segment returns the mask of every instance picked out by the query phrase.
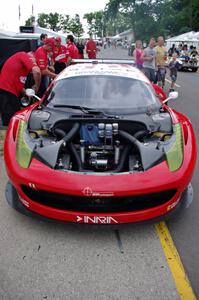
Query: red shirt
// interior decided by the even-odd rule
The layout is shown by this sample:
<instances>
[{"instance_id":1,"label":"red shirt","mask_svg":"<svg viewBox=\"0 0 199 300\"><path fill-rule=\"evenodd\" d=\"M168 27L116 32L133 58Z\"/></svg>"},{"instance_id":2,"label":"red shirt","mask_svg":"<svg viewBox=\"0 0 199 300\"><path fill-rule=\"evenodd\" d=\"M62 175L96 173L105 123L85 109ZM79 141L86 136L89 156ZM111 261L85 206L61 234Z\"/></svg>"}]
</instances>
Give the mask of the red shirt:
<instances>
[{"instance_id":1,"label":"red shirt","mask_svg":"<svg viewBox=\"0 0 199 300\"><path fill-rule=\"evenodd\" d=\"M67 49L64 45L60 45L60 47L54 47L53 51L53 55L52 57L54 62L59 62L61 63L66 62L66 55Z\"/></svg>"},{"instance_id":2,"label":"red shirt","mask_svg":"<svg viewBox=\"0 0 199 300\"><path fill-rule=\"evenodd\" d=\"M45 70L47 68L48 64L48 58L47 53L44 49L42 45L41 47L38 48L35 53L35 56L37 64L41 70Z\"/></svg>"},{"instance_id":3,"label":"red shirt","mask_svg":"<svg viewBox=\"0 0 199 300\"><path fill-rule=\"evenodd\" d=\"M92 59L96 59L96 53L97 51L96 44L93 40L89 40L86 45L86 51L88 55L89 58Z\"/></svg>"},{"instance_id":4,"label":"red shirt","mask_svg":"<svg viewBox=\"0 0 199 300\"><path fill-rule=\"evenodd\" d=\"M77 58L75 59L79 58L79 54L78 49L74 43L70 42L69 41L66 47L66 58L70 57L73 58Z\"/></svg>"},{"instance_id":5,"label":"red shirt","mask_svg":"<svg viewBox=\"0 0 199 300\"><path fill-rule=\"evenodd\" d=\"M0 74L0 89L5 90L17 96L18 97L21 93L24 87L24 86L27 76L30 72L34 66L37 66L34 60L33 56L28 53L24 52L17 52L17 53L11 56L4 64Z\"/></svg>"}]
</instances>

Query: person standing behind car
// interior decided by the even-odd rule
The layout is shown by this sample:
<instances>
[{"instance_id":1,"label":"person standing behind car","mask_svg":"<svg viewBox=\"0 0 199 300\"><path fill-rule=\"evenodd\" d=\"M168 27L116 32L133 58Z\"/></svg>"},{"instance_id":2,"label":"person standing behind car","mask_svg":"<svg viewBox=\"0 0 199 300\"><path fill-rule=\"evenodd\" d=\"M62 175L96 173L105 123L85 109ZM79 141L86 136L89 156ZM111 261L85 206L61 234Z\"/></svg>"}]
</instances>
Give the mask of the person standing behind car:
<instances>
[{"instance_id":1,"label":"person standing behind car","mask_svg":"<svg viewBox=\"0 0 199 300\"><path fill-rule=\"evenodd\" d=\"M72 59L77 59L79 58L79 54L78 49L75 44L74 42L74 38L73 35L68 35L67 38L66 55L66 66L69 66L71 63Z\"/></svg>"},{"instance_id":2,"label":"person standing behind car","mask_svg":"<svg viewBox=\"0 0 199 300\"><path fill-rule=\"evenodd\" d=\"M78 49L79 54L79 58L82 59L84 59L84 49L85 47L82 40L80 39L79 39L76 45Z\"/></svg>"},{"instance_id":3,"label":"person standing behind car","mask_svg":"<svg viewBox=\"0 0 199 300\"><path fill-rule=\"evenodd\" d=\"M4 64L0 74L0 111L2 119L3 126L7 126L10 120L14 113L20 110L20 103L19 98L22 93L25 92L24 87L28 75L31 71L33 76L34 84L33 88L37 94L40 85L41 77L41 73L39 67L37 66L35 58L32 52L17 52L9 58Z\"/></svg>"},{"instance_id":4,"label":"person standing behind car","mask_svg":"<svg viewBox=\"0 0 199 300\"><path fill-rule=\"evenodd\" d=\"M177 55L178 57L177 53L173 53L172 58L170 61L169 66L168 66L170 70L170 74L171 82L170 92L174 91L175 84L177 79L177 74L179 67L180 69L180 64L177 60Z\"/></svg>"},{"instance_id":5,"label":"person standing behind car","mask_svg":"<svg viewBox=\"0 0 199 300\"><path fill-rule=\"evenodd\" d=\"M155 83L156 79L155 73L156 69L156 53L155 46L156 42L154 38L151 38L149 44L147 48L145 48L141 57L141 58L143 61L144 74L147 76L150 81Z\"/></svg>"},{"instance_id":6,"label":"person standing behind car","mask_svg":"<svg viewBox=\"0 0 199 300\"><path fill-rule=\"evenodd\" d=\"M158 44L155 48L157 53L156 54L157 73L157 81L159 86L162 86L163 89L165 85L166 67L165 64L167 57L167 51L165 47L164 46L164 39L161 35L157 40Z\"/></svg>"},{"instance_id":7,"label":"person standing behind car","mask_svg":"<svg viewBox=\"0 0 199 300\"><path fill-rule=\"evenodd\" d=\"M96 57L97 49L96 44L95 42L92 38L91 36L87 42L86 47L86 51L88 55L88 58L91 59L96 59Z\"/></svg>"},{"instance_id":8,"label":"person standing behind car","mask_svg":"<svg viewBox=\"0 0 199 300\"><path fill-rule=\"evenodd\" d=\"M47 88L49 83L47 80L47 78L55 79L56 75L52 67L50 65L49 67L48 54L51 53L53 51L54 43L54 39L50 38L48 38L45 40L45 44L37 49L35 53L35 56L37 64L39 67L40 68L42 77L40 87L38 92L38 96L41 97L42 97Z\"/></svg>"},{"instance_id":9,"label":"person standing behind car","mask_svg":"<svg viewBox=\"0 0 199 300\"><path fill-rule=\"evenodd\" d=\"M48 37L48 35L43 33L40 35L40 39L39 46L43 46L45 42L45 41Z\"/></svg>"},{"instance_id":10,"label":"person standing behind car","mask_svg":"<svg viewBox=\"0 0 199 300\"><path fill-rule=\"evenodd\" d=\"M143 61L141 57L142 57L143 52L142 48L142 44L141 40L137 40L135 44L135 50L133 52L134 62L135 60L135 65L138 69L142 70L143 68Z\"/></svg>"},{"instance_id":11,"label":"person standing behind car","mask_svg":"<svg viewBox=\"0 0 199 300\"><path fill-rule=\"evenodd\" d=\"M67 50L65 46L63 45L61 45L61 37L56 37L55 40L55 45L54 45L52 58L54 62L54 65L55 73L58 74L64 69L66 68L66 54Z\"/></svg>"}]
</instances>

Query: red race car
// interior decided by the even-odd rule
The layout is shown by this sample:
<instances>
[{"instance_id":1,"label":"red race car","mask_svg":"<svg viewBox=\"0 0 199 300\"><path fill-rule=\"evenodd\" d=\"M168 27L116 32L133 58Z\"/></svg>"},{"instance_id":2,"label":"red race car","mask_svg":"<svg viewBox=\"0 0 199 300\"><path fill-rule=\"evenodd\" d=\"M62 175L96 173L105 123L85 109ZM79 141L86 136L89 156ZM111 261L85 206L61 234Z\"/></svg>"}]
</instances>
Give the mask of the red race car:
<instances>
[{"instance_id":1,"label":"red race car","mask_svg":"<svg viewBox=\"0 0 199 300\"><path fill-rule=\"evenodd\" d=\"M163 92L158 96L148 79L138 70L132 66L123 62L117 63L97 61L82 64L78 63L67 68L54 80L41 101L33 104L14 115L10 122L7 132L4 151L6 168L9 180L6 190L6 198L10 205L25 214L34 215L65 221L82 223L103 224L112 224L142 221L163 216L177 208L190 193L191 187L190 183L196 162L196 141L192 126L188 118L180 113L173 110L166 104L168 100L177 96L175 91L166 100Z\"/></svg>"}]
</instances>

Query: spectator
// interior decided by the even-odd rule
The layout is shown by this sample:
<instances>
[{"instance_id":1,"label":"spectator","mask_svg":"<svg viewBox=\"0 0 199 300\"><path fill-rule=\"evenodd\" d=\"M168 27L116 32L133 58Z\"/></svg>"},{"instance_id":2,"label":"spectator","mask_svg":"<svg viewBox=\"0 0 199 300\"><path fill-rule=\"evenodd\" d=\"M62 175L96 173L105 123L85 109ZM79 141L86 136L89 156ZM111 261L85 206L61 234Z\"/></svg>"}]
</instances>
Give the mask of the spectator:
<instances>
[{"instance_id":1,"label":"spectator","mask_svg":"<svg viewBox=\"0 0 199 300\"><path fill-rule=\"evenodd\" d=\"M73 59L77 59L79 58L79 54L78 49L74 43L74 39L73 35L68 35L67 38L66 55L66 66L70 65L72 60Z\"/></svg>"},{"instance_id":2,"label":"spectator","mask_svg":"<svg viewBox=\"0 0 199 300\"><path fill-rule=\"evenodd\" d=\"M169 64L170 73L171 83L170 92L173 91L174 91L175 84L177 79L177 73L180 66L179 62L177 60L177 53L173 53L172 58Z\"/></svg>"},{"instance_id":3,"label":"spectator","mask_svg":"<svg viewBox=\"0 0 199 300\"><path fill-rule=\"evenodd\" d=\"M166 68L165 61L166 63L167 56L167 52L165 47L164 46L164 38L161 36L159 36L157 41L158 45L155 47L156 51L156 55L157 73L157 77L158 85L163 87L164 89L165 84Z\"/></svg>"},{"instance_id":4,"label":"spectator","mask_svg":"<svg viewBox=\"0 0 199 300\"><path fill-rule=\"evenodd\" d=\"M83 41L80 39L79 39L76 45L78 49L79 54L79 58L82 59L84 59L84 49L85 47Z\"/></svg>"},{"instance_id":5,"label":"spectator","mask_svg":"<svg viewBox=\"0 0 199 300\"><path fill-rule=\"evenodd\" d=\"M57 76L56 75L52 66L49 66L49 62L48 55L49 54L53 52L54 44L54 39L52 38L48 38L45 40L45 44L37 49L35 53L36 61L41 71L41 73L42 77L40 87L38 92L38 96L41 97L42 97L45 92L47 88L49 83L48 78L53 79Z\"/></svg>"},{"instance_id":6,"label":"spectator","mask_svg":"<svg viewBox=\"0 0 199 300\"><path fill-rule=\"evenodd\" d=\"M43 33L40 35L40 41L39 46L43 46L45 42L45 41L48 37L48 35Z\"/></svg>"},{"instance_id":7,"label":"spectator","mask_svg":"<svg viewBox=\"0 0 199 300\"><path fill-rule=\"evenodd\" d=\"M86 47L86 51L88 55L88 58L91 59L96 59L96 55L97 49L95 41L92 39L92 38L91 36L87 42Z\"/></svg>"},{"instance_id":8,"label":"spectator","mask_svg":"<svg viewBox=\"0 0 199 300\"><path fill-rule=\"evenodd\" d=\"M0 74L0 111L3 125L7 126L10 120L14 113L20 109L20 103L19 98L21 94L25 92L24 87L27 76L31 71L34 79L34 86L32 86L37 94L40 85L41 73L39 68L36 63L34 55L30 51L29 53L23 52L17 52L9 58L4 64Z\"/></svg>"},{"instance_id":9,"label":"spectator","mask_svg":"<svg viewBox=\"0 0 199 300\"><path fill-rule=\"evenodd\" d=\"M175 44L172 44L172 48L171 46L170 49L168 51L168 56L171 57L172 57L173 54L176 50Z\"/></svg>"},{"instance_id":10,"label":"spectator","mask_svg":"<svg viewBox=\"0 0 199 300\"><path fill-rule=\"evenodd\" d=\"M156 43L154 38L151 38L149 44L147 48L145 48L141 57L142 61L143 59L143 64L144 72L146 76L150 81L155 83L156 81L155 73L156 69L156 56L155 43Z\"/></svg>"},{"instance_id":11,"label":"spectator","mask_svg":"<svg viewBox=\"0 0 199 300\"><path fill-rule=\"evenodd\" d=\"M56 37L55 40L55 44L53 50L52 61L53 59L54 63L55 74L59 74L62 70L66 68L66 54L67 50L65 46L63 45L61 45L61 37Z\"/></svg>"},{"instance_id":12,"label":"spectator","mask_svg":"<svg viewBox=\"0 0 199 300\"><path fill-rule=\"evenodd\" d=\"M143 61L141 57L142 57L143 52L142 48L142 44L141 40L137 40L135 44L135 50L133 52L134 62L135 60L135 65L138 69L142 70L143 68Z\"/></svg>"}]
</instances>

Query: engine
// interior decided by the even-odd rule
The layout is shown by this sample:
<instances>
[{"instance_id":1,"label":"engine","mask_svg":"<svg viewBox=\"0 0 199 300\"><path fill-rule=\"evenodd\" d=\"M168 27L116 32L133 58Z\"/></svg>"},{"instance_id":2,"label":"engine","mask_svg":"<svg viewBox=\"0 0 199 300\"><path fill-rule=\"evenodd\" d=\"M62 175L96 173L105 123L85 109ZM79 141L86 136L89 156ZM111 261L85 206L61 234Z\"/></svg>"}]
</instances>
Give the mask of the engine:
<instances>
[{"instance_id":1,"label":"engine","mask_svg":"<svg viewBox=\"0 0 199 300\"><path fill-rule=\"evenodd\" d=\"M82 164L86 167L97 170L111 170L114 166L118 165L120 156L120 142L118 138L118 123L107 124L103 123L96 124L87 124L81 125L80 130L80 155Z\"/></svg>"},{"instance_id":2,"label":"engine","mask_svg":"<svg viewBox=\"0 0 199 300\"><path fill-rule=\"evenodd\" d=\"M149 132L144 124L136 121L132 122L98 122L73 122L68 122L62 121L57 123L49 130L31 131L35 135L31 142L34 146L34 155L40 160L51 168L65 171L69 170L83 172L111 172L115 173L124 172L141 172L150 168L160 161L164 158L164 147L167 143L168 138L171 136L170 132Z\"/></svg>"}]
</instances>

